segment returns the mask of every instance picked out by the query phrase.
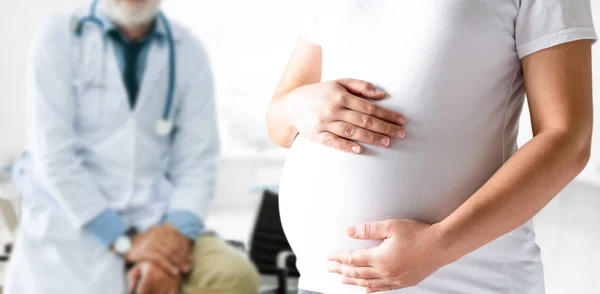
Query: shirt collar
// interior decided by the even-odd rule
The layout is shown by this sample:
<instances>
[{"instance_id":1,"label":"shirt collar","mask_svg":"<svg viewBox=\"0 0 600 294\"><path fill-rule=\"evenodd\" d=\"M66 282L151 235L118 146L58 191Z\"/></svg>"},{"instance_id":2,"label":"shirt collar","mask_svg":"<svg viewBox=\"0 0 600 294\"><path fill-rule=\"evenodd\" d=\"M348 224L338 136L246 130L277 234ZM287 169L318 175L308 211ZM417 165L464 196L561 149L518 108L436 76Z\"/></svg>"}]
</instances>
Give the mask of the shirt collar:
<instances>
[{"instance_id":1,"label":"shirt collar","mask_svg":"<svg viewBox=\"0 0 600 294\"><path fill-rule=\"evenodd\" d=\"M154 18L152 26L150 30L146 36L142 41L143 42L155 40L162 42L166 37L166 29L163 22L158 20L158 16ZM103 25L103 34L106 36L113 31L117 31L123 40L126 40L122 34L118 30L117 26L108 16L105 12L99 9L97 13L99 18Z\"/></svg>"}]
</instances>

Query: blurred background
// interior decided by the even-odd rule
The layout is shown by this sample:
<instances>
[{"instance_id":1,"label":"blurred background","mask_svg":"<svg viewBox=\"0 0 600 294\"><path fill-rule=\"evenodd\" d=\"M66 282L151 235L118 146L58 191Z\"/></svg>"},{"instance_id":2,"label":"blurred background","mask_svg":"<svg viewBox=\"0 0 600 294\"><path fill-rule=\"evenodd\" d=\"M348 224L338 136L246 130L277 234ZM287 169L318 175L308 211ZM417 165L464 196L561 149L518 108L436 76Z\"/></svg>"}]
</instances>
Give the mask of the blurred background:
<instances>
[{"instance_id":1,"label":"blurred background","mask_svg":"<svg viewBox=\"0 0 600 294\"><path fill-rule=\"evenodd\" d=\"M304 14L307 1L287 0L220 0L216 1L202 0L175 1L166 0L163 7L169 17L189 26L195 35L201 38L208 50L216 80L218 109L223 150L219 165L217 195L207 223L226 238L248 242L263 188L275 190L286 152L270 143L264 124L265 111L272 93L294 45L298 23ZM535 220L546 272L547 293L600 293L600 176L600 103L600 45L594 47L594 78L596 110L595 134L591 161L581 176L561 193ZM30 0L12 1L2 0L0 6L2 39L0 49L0 166L10 165L23 151L26 143L26 106L25 69L32 35L42 19L49 13L65 11L88 2L81 0ZM14 189L5 177L0 177L0 199L15 199ZM0 233L2 242L10 242L12 237L9 227L14 226L8 215L3 215ZM531 136L528 112L524 111L521 124L520 143L526 142ZM596 24L600 27L600 0L591 0Z\"/></svg>"}]
</instances>

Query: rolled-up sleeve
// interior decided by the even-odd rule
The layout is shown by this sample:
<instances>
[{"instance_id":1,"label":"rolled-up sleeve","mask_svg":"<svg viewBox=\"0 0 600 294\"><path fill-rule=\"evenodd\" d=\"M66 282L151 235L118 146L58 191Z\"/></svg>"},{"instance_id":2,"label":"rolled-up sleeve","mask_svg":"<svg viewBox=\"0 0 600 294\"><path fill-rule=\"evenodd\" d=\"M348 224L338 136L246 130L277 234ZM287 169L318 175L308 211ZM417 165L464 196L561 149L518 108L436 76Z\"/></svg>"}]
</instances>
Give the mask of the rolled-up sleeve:
<instances>
[{"instance_id":1,"label":"rolled-up sleeve","mask_svg":"<svg viewBox=\"0 0 600 294\"><path fill-rule=\"evenodd\" d=\"M81 229L91 222L93 227L104 227L108 224L112 225L111 233L92 231L106 245L125 225L116 212L109 209L107 202L100 190L86 170L84 160L76 153L83 148L79 135L75 128L76 106L76 99L73 87L73 76L71 55L75 40L70 31L70 18L66 16L52 16L45 21L36 35L30 58L28 84L31 116L30 148L33 159L35 176L73 225Z\"/></svg>"},{"instance_id":2,"label":"rolled-up sleeve","mask_svg":"<svg viewBox=\"0 0 600 294\"><path fill-rule=\"evenodd\" d=\"M597 37L594 26L589 0L522 0L520 6L518 15L515 26L515 36L519 58L521 58L542 50L565 43L585 39L595 41Z\"/></svg>"},{"instance_id":3,"label":"rolled-up sleeve","mask_svg":"<svg viewBox=\"0 0 600 294\"><path fill-rule=\"evenodd\" d=\"M217 168L217 162L220 148L214 96L214 89L212 72L203 48L199 43L195 43L189 62L193 62L194 73L190 73L189 80L180 105L177 110L175 118L176 127L173 135L172 152L168 173L174 187L171 205L171 211L167 218L180 232L192 239L196 238L202 231L209 206L214 196Z\"/></svg>"}]
</instances>

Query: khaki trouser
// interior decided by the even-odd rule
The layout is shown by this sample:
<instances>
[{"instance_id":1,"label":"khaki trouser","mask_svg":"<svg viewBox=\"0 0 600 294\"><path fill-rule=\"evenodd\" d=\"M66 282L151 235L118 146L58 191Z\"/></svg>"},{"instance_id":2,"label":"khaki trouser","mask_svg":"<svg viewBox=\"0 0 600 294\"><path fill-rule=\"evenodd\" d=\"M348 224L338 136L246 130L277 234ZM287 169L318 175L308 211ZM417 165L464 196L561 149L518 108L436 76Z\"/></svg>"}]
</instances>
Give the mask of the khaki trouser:
<instances>
[{"instance_id":1,"label":"khaki trouser","mask_svg":"<svg viewBox=\"0 0 600 294\"><path fill-rule=\"evenodd\" d=\"M185 278L182 293L185 294L253 294L258 293L260 280L257 270L251 262L240 252L227 244L217 236L211 235L203 235L197 239L193 251L193 265L191 273Z\"/></svg>"}]
</instances>

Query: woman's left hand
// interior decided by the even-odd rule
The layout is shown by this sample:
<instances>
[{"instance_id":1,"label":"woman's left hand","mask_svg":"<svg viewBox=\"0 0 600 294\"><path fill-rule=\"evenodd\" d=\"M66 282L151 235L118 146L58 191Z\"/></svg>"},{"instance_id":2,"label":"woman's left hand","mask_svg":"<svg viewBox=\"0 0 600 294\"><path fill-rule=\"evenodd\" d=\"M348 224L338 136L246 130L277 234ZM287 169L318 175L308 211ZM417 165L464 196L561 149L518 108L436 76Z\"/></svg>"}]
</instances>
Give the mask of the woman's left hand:
<instances>
[{"instance_id":1,"label":"woman's left hand","mask_svg":"<svg viewBox=\"0 0 600 294\"><path fill-rule=\"evenodd\" d=\"M333 253L328 256L328 260L336 262L328 271L344 275L343 283L367 288L366 293L371 293L399 289L416 285L445 265L452 261L446 250L437 226L413 220L399 219L364 224L347 229L347 234L354 239L369 240L383 240L383 243L376 247L348 252Z\"/></svg>"}]
</instances>

